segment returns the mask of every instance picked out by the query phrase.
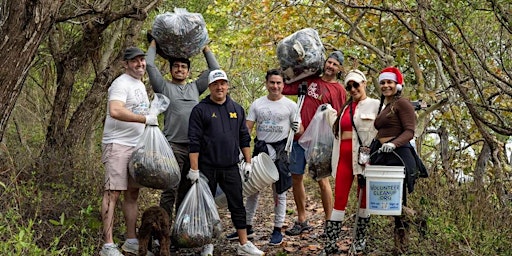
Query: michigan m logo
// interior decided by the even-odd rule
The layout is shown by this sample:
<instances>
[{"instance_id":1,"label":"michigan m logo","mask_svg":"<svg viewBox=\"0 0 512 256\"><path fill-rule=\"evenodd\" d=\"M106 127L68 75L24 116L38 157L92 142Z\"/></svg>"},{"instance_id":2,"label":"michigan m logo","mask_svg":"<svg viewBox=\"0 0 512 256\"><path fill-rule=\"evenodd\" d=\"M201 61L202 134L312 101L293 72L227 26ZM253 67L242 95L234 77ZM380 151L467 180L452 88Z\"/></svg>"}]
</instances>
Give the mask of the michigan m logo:
<instances>
[{"instance_id":1,"label":"michigan m logo","mask_svg":"<svg viewBox=\"0 0 512 256\"><path fill-rule=\"evenodd\" d=\"M229 115L230 113L230 118L231 118L234 119L232 118L236 119L237 117L237 113L235 112L230 112Z\"/></svg>"}]
</instances>

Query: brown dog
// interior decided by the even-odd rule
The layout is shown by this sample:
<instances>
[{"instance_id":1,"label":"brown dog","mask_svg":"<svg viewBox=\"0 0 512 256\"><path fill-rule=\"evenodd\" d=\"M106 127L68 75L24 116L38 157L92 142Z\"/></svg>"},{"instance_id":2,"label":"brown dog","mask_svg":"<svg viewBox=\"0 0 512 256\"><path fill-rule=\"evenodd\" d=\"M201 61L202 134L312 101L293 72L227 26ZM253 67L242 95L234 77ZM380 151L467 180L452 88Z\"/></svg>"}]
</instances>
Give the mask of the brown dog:
<instances>
[{"instance_id":1,"label":"brown dog","mask_svg":"<svg viewBox=\"0 0 512 256\"><path fill-rule=\"evenodd\" d=\"M138 236L139 244L139 249L138 256L146 256L148 251L148 247L152 237L159 240L160 246L160 256L170 256L170 231L169 216L165 210L161 207L157 206L152 206L144 211L142 218Z\"/></svg>"}]
</instances>

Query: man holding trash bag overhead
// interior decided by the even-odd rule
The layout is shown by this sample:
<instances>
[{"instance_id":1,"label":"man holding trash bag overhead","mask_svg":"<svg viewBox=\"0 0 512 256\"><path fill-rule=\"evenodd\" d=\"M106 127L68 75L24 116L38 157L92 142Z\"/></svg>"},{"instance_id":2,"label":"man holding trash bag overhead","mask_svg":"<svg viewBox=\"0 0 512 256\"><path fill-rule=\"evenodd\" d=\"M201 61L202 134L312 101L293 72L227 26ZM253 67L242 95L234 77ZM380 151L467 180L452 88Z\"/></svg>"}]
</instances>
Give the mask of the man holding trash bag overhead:
<instances>
[{"instance_id":1,"label":"man holding trash bag overhead","mask_svg":"<svg viewBox=\"0 0 512 256\"><path fill-rule=\"evenodd\" d=\"M283 94L288 95L295 95L299 93L299 88L304 80L307 84L305 90L302 90L306 93L301 111L301 120L305 130L311 121L318 107L325 103L329 103L336 111L340 110L346 99L346 93L342 85L337 81L341 74L344 57L340 51L333 51L328 57L324 64L322 76L314 76L305 78L284 86ZM306 164L304 149L297 143L301 135L296 135L294 139L292 150L290 157L290 170L292 174L292 184L294 199L296 204L298 216L294 226L290 230L286 230L286 235L298 235L305 231L312 229L307 220L306 213L306 195L303 180L304 172ZM320 189L322 203L325 215L325 220L329 220L332 210L333 205L332 192L328 177L317 179ZM330 169L325 172L331 173Z\"/></svg>"},{"instance_id":2,"label":"man holding trash bag overhead","mask_svg":"<svg viewBox=\"0 0 512 256\"><path fill-rule=\"evenodd\" d=\"M255 246L247 239L246 220L246 211L243 203L242 188L242 178L238 167L240 150L244 156L245 162L243 171L245 176L249 176L251 171L250 136L247 128L244 109L227 95L229 87L228 79L226 73L221 70L215 70L210 72L208 79L210 94L193 108L189 120L189 127L188 134L190 146L190 171L186 177L194 183L199 177L199 172L206 176L210 190L214 195L218 184L225 193L232 221L237 231L239 239L237 250L237 255L264 255L264 253Z\"/></svg>"},{"instance_id":3,"label":"man holding trash bag overhead","mask_svg":"<svg viewBox=\"0 0 512 256\"><path fill-rule=\"evenodd\" d=\"M171 101L170 105L164 113L164 127L163 131L172 148L181 170L181 181L178 188L169 188L161 193L160 205L172 216L174 209L178 209L191 185L186 180L186 175L189 169L188 148L188 120L193 107L199 102L199 97L208 87L208 72L203 72L198 79L191 82L186 81L190 74L190 60L185 58L170 58L169 61L172 80L167 82L155 65L155 60L157 45L156 41L151 39L150 45L147 55L147 70L151 86L155 93L161 93L168 97ZM207 45L203 49L203 53L208 65L209 71L218 69L219 65L215 57Z\"/></svg>"}]
</instances>

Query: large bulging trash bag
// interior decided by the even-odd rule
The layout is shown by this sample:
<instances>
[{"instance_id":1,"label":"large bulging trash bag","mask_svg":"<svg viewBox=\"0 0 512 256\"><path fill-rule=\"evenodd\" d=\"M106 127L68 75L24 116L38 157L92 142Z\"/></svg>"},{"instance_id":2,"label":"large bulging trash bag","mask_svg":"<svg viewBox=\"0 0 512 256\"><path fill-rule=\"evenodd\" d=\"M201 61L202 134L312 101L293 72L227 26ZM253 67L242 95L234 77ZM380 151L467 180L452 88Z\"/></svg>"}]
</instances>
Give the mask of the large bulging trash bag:
<instances>
[{"instance_id":1,"label":"large bulging trash bag","mask_svg":"<svg viewBox=\"0 0 512 256\"><path fill-rule=\"evenodd\" d=\"M320 73L326 60L325 55L325 50L319 36L317 31L311 28L305 28L290 35L279 42L277 48L277 55L281 68L284 73L286 82L288 83L299 80L305 77Z\"/></svg>"},{"instance_id":2,"label":"large bulging trash bag","mask_svg":"<svg viewBox=\"0 0 512 256\"><path fill-rule=\"evenodd\" d=\"M132 178L141 186L157 189L166 189L175 187L179 184L181 176L180 169L171 147L166 138L158 126L146 126L145 130L138 143L135 150L132 154L129 164L129 172ZM149 110L150 114L157 115L166 110L170 102L169 98L162 94L155 93L155 97L152 102Z\"/></svg>"},{"instance_id":3,"label":"large bulging trash bag","mask_svg":"<svg viewBox=\"0 0 512 256\"><path fill-rule=\"evenodd\" d=\"M214 242L214 240L219 238L222 232L222 226L221 222L214 199L209 187L207 178L201 174L199 179L191 186L177 212L175 220L172 229L172 236L175 241L177 246L183 248L190 248L199 247Z\"/></svg>"},{"instance_id":4,"label":"large bulging trash bag","mask_svg":"<svg viewBox=\"0 0 512 256\"><path fill-rule=\"evenodd\" d=\"M174 13L168 12L157 15L154 21L152 29L152 35L158 44L159 47L166 56L161 56L167 59L171 57L184 58L189 58L199 53L209 40L206 24L202 15L198 13L191 13L183 8L175 8Z\"/></svg>"}]
</instances>

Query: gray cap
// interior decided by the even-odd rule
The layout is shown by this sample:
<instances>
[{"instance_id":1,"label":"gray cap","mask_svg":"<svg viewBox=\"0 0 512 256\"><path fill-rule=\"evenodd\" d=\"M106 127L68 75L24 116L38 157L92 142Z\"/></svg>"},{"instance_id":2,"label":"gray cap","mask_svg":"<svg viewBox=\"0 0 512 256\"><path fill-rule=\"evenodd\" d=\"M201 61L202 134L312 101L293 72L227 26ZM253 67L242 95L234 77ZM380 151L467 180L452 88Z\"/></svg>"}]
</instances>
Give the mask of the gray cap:
<instances>
[{"instance_id":1,"label":"gray cap","mask_svg":"<svg viewBox=\"0 0 512 256\"><path fill-rule=\"evenodd\" d=\"M125 50L124 55L124 60L129 60L133 59L138 56L146 56L146 54L140 49L136 47L129 47Z\"/></svg>"},{"instance_id":2,"label":"gray cap","mask_svg":"<svg viewBox=\"0 0 512 256\"><path fill-rule=\"evenodd\" d=\"M344 58L343 54L339 51L334 51L330 53L327 59L332 58L336 59L340 64L341 65L343 65L344 59Z\"/></svg>"}]
</instances>

